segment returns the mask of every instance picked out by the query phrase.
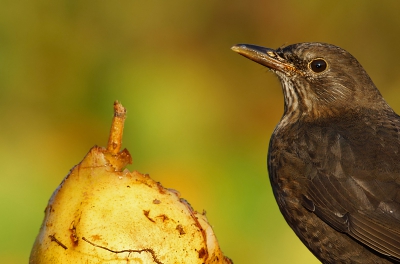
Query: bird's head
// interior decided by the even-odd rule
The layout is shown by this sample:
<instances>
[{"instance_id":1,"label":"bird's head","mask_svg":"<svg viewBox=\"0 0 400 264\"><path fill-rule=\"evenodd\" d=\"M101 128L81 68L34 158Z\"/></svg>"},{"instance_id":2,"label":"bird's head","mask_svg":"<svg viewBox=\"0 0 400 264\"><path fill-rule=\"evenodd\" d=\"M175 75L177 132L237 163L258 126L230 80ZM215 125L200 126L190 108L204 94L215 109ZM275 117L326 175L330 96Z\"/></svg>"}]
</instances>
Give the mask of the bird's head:
<instances>
[{"instance_id":1,"label":"bird's head","mask_svg":"<svg viewBox=\"0 0 400 264\"><path fill-rule=\"evenodd\" d=\"M390 109L366 72L360 64L351 54L344 50L333 45L322 43L299 43L276 49L276 50L253 45L243 44L239 44L232 47L234 51L262 65L267 67L277 75L281 82L284 94L285 102L285 114L297 112L296 116L301 116L315 118L334 115L342 113L347 110L368 109Z\"/></svg>"}]
</instances>

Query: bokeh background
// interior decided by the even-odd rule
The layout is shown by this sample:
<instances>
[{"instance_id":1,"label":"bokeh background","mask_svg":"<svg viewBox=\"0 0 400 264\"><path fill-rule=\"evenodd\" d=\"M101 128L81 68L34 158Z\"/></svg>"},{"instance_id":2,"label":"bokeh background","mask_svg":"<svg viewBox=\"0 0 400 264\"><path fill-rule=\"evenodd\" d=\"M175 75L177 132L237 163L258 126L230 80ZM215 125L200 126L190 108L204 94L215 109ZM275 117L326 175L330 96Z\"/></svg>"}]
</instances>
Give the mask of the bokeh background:
<instances>
[{"instance_id":1,"label":"bokeh background","mask_svg":"<svg viewBox=\"0 0 400 264\"><path fill-rule=\"evenodd\" d=\"M268 179L266 160L269 137L282 114L283 106L282 93L277 79L263 67L243 58L229 49L235 43L249 43L273 47L304 41L317 41L333 43L348 50L362 63L389 103L400 112L400 48L400 1L293 1L288 0L272 1L187 1L181 0L159 1L126 1L60 0L16 1L2 0L0 12L0 156L1 160L0 193L0 263L27 263L31 247L44 216L43 211L51 194L71 168L81 160L92 146L106 144L112 116L113 101L119 99L128 110L123 145L131 151L135 163L128 168L147 174L167 187L176 189L199 211L206 210L224 252L237 263L318 263L287 226L275 203Z\"/></svg>"}]
</instances>

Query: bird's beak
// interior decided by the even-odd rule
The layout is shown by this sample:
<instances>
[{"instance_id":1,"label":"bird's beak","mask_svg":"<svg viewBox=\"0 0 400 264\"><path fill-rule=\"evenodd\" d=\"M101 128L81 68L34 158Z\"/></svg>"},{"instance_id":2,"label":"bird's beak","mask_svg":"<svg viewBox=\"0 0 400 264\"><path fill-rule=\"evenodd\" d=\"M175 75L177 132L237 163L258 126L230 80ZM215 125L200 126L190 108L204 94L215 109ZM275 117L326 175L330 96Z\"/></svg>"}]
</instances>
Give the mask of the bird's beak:
<instances>
[{"instance_id":1,"label":"bird's beak","mask_svg":"<svg viewBox=\"0 0 400 264\"><path fill-rule=\"evenodd\" d=\"M276 52L276 50L259 46L248 44L236 44L231 49L236 52L245 57L256 62L273 70L276 70L288 74L291 72L296 71L295 67L287 62L287 61L279 56Z\"/></svg>"}]
</instances>

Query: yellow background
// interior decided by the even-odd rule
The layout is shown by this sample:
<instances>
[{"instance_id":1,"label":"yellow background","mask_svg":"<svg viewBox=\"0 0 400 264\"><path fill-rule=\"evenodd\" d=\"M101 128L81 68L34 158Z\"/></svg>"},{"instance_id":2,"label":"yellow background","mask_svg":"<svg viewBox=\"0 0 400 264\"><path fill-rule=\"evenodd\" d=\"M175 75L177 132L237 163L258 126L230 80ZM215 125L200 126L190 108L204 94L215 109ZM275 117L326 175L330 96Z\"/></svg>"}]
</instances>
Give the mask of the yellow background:
<instances>
[{"instance_id":1,"label":"yellow background","mask_svg":"<svg viewBox=\"0 0 400 264\"><path fill-rule=\"evenodd\" d=\"M288 227L278 210L268 180L266 160L269 137L282 114L283 106L282 93L277 79L263 67L236 54L229 49L235 43L250 43L276 48L283 45L307 41L329 42L347 49L362 63L387 100L395 109L400 110L400 49L399 1L288 1L223 1L151 0L143 1L37 0L3 0L0 9L0 156L1 160L0 189L0 263L27 263L30 250L43 218L43 211L51 194L71 168L81 160L93 145L106 145L111 122L113 101L119 99L128 110L123 145L131 151L134 162L129 168L147 174L167 187L176 189L199 211L206 210L224 252L237 263L318 263Z\"/></svg>"}]
</instances>

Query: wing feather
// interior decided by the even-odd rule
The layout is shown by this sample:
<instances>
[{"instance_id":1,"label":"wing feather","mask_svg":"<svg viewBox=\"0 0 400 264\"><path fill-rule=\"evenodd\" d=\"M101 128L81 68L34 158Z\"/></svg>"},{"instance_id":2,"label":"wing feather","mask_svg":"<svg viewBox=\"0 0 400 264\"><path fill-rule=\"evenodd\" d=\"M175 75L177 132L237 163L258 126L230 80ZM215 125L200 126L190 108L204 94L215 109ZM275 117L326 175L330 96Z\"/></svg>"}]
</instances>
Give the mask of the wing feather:
<instances>
[{"instance_id":1,"label":"wing feather","mask_svg":"<svg viewBox=\"0 0 400 264\"><path fill-rule=\"evenodd\" d=\"M311 147L307 149L309 159L306 163L308 175L308 187L303 199L303 206L313 212L324 221L339 231L346 233L360 242L385 255L400 259L400 152L400 141L396 135L388 136L388 133L378 132L385 127L364 131L358 139L351 138L351 136L334 129L330 129L306 132L306 142Z\"/></svg>"}]
</instances>

